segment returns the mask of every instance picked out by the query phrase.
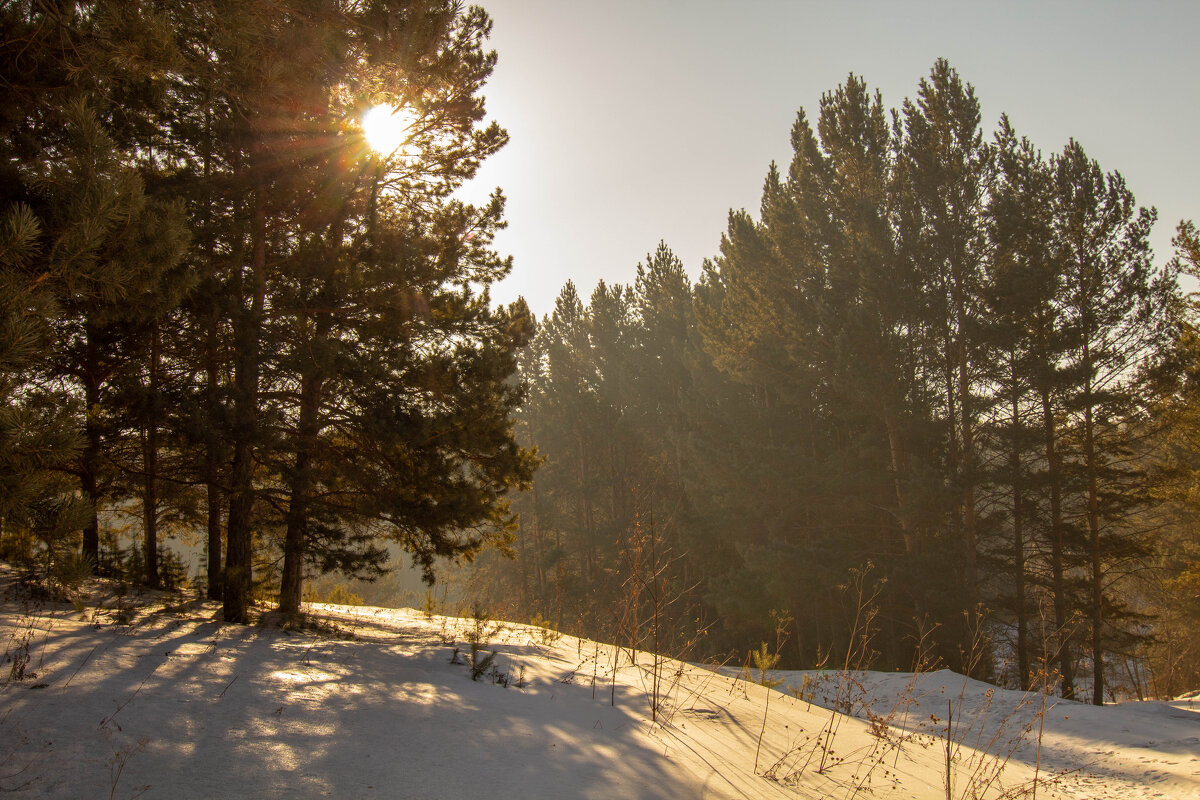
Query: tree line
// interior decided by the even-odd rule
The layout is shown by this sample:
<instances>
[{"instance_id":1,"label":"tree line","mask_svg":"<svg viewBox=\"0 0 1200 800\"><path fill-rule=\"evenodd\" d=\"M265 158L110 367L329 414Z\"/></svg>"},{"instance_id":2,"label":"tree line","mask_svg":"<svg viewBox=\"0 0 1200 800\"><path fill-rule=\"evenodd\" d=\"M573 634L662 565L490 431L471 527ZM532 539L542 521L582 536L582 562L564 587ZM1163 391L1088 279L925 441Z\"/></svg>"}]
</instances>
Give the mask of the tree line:
<instances>
[{"instance_id":1,"label":"tree line","mask_svg":"<svg viewBox=\"0 0 1200 800\"><path fill-rule=\"evenodd\" d=\"M1168 406L1193 414L1191 402L1179 402L1181 364L1195 365L1178 350L1188 315L1176 280L1187 254L1156 268L1148 239L1156 212L1138 205L1119 173L1106 171L1074 140L1046 157L1005 118L987 135L974 89L940 59L909 101L890 111L857 75L823 96L815 120L800 111L791 132L792 163L767 171L758 215L732 211L719 250L694 285L665 243L645 259L631 286L598 285L586 302L568 282L519 363L530 397L518 415L520 435L544 457L531 491L521 498L515 562L487 558L475 578L500 604L588 633L639 642L669 635L707 654L753 649L761 641L783 642L785 664L813 666L848 648L869 648L888 669L934 662L1028 688L1046 679L1066 697L1106 698L1108 669L1125 669L1151 634L1146 573L1161 564L1165 488L1174 480L1163 458ZM870 600L872 631L855 623ZM1195 245L1195 229L1183 225L1180 236Z\"/></svg>"},{"instance_id":2,"label":"tree line","mask_svg":"<svg viewBox=\"0 0 1200 800\"><path fill-rule=\"evenodd\" d=\"M491 24L484 11L447 0L80 1L16 0L0 4L0 154L0 519L4 554L51 573L107 569L114 556L114 514L140 516L139 567L145 584L159 586L163 528L205 530L207 596L222 601L226 621L246 622L251 593L263 583L286 613L298 612L306 570L378 575L393 542L429 573L437 558L466 557L511 534L507 492L529 481L535 461L514 439L510 417L522 395L511 375L532 324L523 302L495 309L486 289L512 266L491 247L505 204L499 191L482 207L461 202L453 194L508 137L498 125L486 122L482 89L496 59L484 46ZM405 110L406 142L389 155L370 151L358 121L378 103Z\"/></svg>"}]
</instances>

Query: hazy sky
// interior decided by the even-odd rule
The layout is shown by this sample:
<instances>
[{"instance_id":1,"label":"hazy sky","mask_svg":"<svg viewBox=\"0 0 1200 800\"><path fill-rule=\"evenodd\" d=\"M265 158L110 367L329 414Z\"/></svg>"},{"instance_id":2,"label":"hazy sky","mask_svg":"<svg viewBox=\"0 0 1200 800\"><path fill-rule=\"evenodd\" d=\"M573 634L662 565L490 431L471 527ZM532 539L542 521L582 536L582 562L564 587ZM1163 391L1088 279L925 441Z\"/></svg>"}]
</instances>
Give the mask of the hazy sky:
<instances>
[{"instance_id":1,"label":"hazy sky","mask_svg":"<svg viewBox=\"0 0 1200 800\"><path fill-rule=\"evenodd\" d=\"M586 301L597 281L629 283L639 262L664 239L696 278L703 259L715 255L730 207L757 211L763 179L770 161L790 161L789 130L800 107L815 118L820 97L853 71L882 92L886 107L899 107L938 57L946 57L978 93L988 134L1002 111L1048 155L1075 137L1106 171L1120 170L1140 204L1157 206L1160 220L1152 238L1160 261L1168 256L1171 233L1180 218L1200 219L1200 3L1145 0L1073 2L754 1L732 2L537 0L478 0L492 13L499 64L487 88L488 110L510 132L511 144L486 163L475 185L482 193L499 185L507 195L509 228L498 237L498 249L514 256L514 273L492 292L502 302L523 294L539 317L549 312L565 280L573 279Z\"/></svg>"}]
</instances>

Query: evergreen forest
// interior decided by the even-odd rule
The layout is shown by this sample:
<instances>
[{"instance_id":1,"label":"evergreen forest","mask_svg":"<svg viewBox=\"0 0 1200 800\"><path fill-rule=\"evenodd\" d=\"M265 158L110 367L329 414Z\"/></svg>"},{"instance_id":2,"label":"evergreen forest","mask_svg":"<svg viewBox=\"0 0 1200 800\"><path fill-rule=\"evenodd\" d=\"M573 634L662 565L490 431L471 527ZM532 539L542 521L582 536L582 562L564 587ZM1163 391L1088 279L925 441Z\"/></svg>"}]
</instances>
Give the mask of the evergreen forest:
<instances>
[{"instance_id":1,"label":"evergreen forest","mask_svg":"<svg viewBox=\"0 0 1200 800\"><path fill-rule=\"evenodd\" d=\"M499 306L488 292L513 266L493 245L504 222L504 194L471 205L457 194L508 136L485 112L485 83L495 64L486 12L451 0L0 0L0 554L46 591L62 591L97 572L156 588L198 587L232 624L251 622L257 602L297 616L310 581L326 573L372 581L408 558L430 582L463 564L474 599L494 615L689 659L743 663L758 648L790 667L947 668L1021 689L1050 684L1064 697L1102 702L1118 694L1171 695L1200 684L1200 299L1187 291L1200 275L1200 233L1180 221L1172 254L1155 257L1148 240L1157 215L1074 139L1045 154L1006 117L987 131L973 86L941 59L895 109L853 73L794 120L790 164L768 166L757 211L731 210L718 253L691 275L665 242L645 257L631 285L563 286L553 310L538 321L522 300ZM404 141L385 153L369 146L360 120L381 105L404 120ZM189 575L171 542L191 542L203 560Z\"/></svg>"},{"instance_id":2,"label":"evergreen forest","mask_svg":"<svg viewBox=\"0 0 1200 800\"><path fill-rule=\"evenodd\" d=\"M1200 680L1200 541L1196 534L1196 305L1179 283L1200 268L1196 228L1181 222L1174 257L1157 267L1147 239L1156 213L1138 204L1118 172L1105 170L1074 140L1045 155L1004 116L994 131L984 131L975 90L942 59L895 110L855 74L823 96L814 118L800 111L791 130L792 160L767 167L758 214L731 210L719 250L694 282L665 242L644 258L631 285L565 286L518 362L529 396L516 415L520 440L542 459L531 490L521 494L513 560L487 555L474 573L472 587L508 613L631 646L742 663L759 647L795 668L862 666L908 670L939 666L1024 689L1049 684L1065 697L1101 702L1114 692L1171 694Z\"/></svg>"}]
</instances>

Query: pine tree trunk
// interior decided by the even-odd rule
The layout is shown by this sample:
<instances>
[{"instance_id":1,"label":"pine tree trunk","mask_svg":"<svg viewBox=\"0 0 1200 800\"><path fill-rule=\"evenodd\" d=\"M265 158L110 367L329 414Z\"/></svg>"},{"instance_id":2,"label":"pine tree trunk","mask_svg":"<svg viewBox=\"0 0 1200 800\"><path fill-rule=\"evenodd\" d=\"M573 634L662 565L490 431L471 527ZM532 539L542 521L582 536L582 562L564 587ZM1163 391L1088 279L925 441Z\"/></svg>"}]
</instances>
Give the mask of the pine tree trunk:
<instances>
[{"instance_id":1,"label":"pine tree trunk","mask_svg":"<svg viewBox=\"0 0 1200 800\"><path fill-rule=\"evenodd\" d=\"M308 514L313 483L311 470L320 424L319 413L324 382L323 376L313 375L302 376L298 425L298 438L286 525L283 568L281 582L279 610L288 616L300 613L303 577L303 563L306 543ZM324 336L328 331L327 325L317 335Z\"/></svg>"},{"instance_id":2,"label":"pine tree trunk","mask_svg":"<svg viewBox=\"0 0 1200 800\"><path fill-rule=\"evenodd\" d=\"M1093 681L1092 704L1103 705L1104 699L1103 622L1103 594L1099 526L1098 484L1092 382L1090 376L1085 382L1084 435L1085 461L1087 473L1087 519L1089 539L1089 556L1091 599L1091 640L1093 667ZM1089 344L1084 340L1084 369L1091 369Z\"/></svg>"},{"instance_id":3,"label":"pine tree trunk","mask_svg":"<svg viewBox=\"0 0 1200 800\"><path fill-rule=\"evenodd\" d=\"M963 642L964 652L986 671L990 668L974 651L978 644L976 637L980 624L978 602L978 545L975 485L974 423L966 337L967 312L963 301L961 288L956 288L955 297L958 321L958 335L956 344L958 360L956 369L961 451L959 461L960 469L959 476L963 480L962 517L964 594L968 623Z\"/></svg>"},{"instance_id":4,"label":"pine tree trunk","mask_svg":"<svg viewBox=\"0 0 1200 800\"><path fill-rule=\"evenodd\" d=\"M257 433L260 360L259 337L261 333L266 289L266 221L262 185L255 189L251 275L253 295L249 309L242 309L238 315L237 345L234 387L233 457L231 469L226 563L224 576L223 615L226 622L244 624L248 622L249 596L252 584L252 542L251 519L254 501L253 472L253 441Z\"/></svg>"},{"instance_id":5,"label":"pine tree trunk","mask_svg":"<svg viewBox=\"0 0 1200 800\"><path fill-rule=\"evenodd\" d=\"M1012 502L1013 540L1013 563L1015 591L1018 672L1021 690L1029 691L1030 675L1026 597L1023 484L1021 477L1019 394L1015 364L1013 368L1011 403L1012 436L1010 446L1010 459Z\"/></svg>"},{"instance_id":6,"label":"pine tree trunk","mask_svg":"<svg viewBox=\"0 0 1200 800\"><path fill-rule=\"evenodd\" d=\"M578 473L581 496L577 506L578 510L579 530L584 532L584 545L581 557L581 571L588 582L592 581L592 560L593 552L592 511L591 498L586 475L586 463L584 445L584 435L581 431L578 435L579 444Z\"/></svg>"},{"instance_id":7,"label":"pine tree trunk","mask_svg":"<svg viewBox=\"0 0 1200 800\"><path fill-rule=\"evenodd\" d=\"M214 448L208 447L205 456L205 469L207 520L207 598L211 600L219 600L223 599L222 540L222 494L217 482L218 466Z\"/></svg>"},{"instance_id":8,"label":"pine tree trunk","mask_svg":"<svg viewBox=\"0 0 1200 800\"><path fill-rule=\"evenodd\" d=\"M1050 493L1051 588L1053 597L1056 635L1059 639L1057 653L1062 684L1062 698L1073 699L1075 695L1074 676L1074 664L1071 645L1071 624L1068 612L1068 599L1066 595L1064 529L1062 514L1062 478L1057 447L1057 436L1050 393L1044 387L1041 394L1045 451Z\"/></svg>"},{"instance_id":9,"label":"pine tree trunk","mask_svg":"<svg viewBox=\"0 0 1200 800\"><path fill-rule=\"evenodd\" d=\"M158 446L158 428L157 421L161 406L159 393L160 329L156 321L152 335L149 362L149 390L150 400L143 443L143 518L145 581L150 588L160 588L160 578L157 554L158 545L157 526L157 508L158 504L156 479Z\"/></svg>"},{"instance_id":10,"label":"pine tree trunk","mask_svg":"<svg viewBox=\"0 0 1200 800\"><path fill-rule=\"evenodd\" d=\"M547 585L543 541L544 543L544 529L542 525L541 505L538 490L538 484L535 480L530 493L531 503L534 510L533 528L535 561L534 562L538 601L541 602L545 595Z\"/></svg>"},{"instance_id":11,"label":"pine tree trunk","mask_svg":"<svg viewBox=\"0 0 1200 800\"><path fill-rule=\"evenodd\" d=\"M82 374L85 398L85 441L80 460L80 478L83 495L90 504L90 515L83 530L81 554L85 559L89 559L95 572L99 570L99 524L98 515L100 496L98 475L101 446L101 430L98 418L100 411L100 352L96 339L97 333L90 323L86 325L85 362L82 366Z\"/></svg>"},{"instance_id":12,"label":"pine tree trunk","mask_svg":"<svg viewBox=\"0 0 1200 800\"><path fill-rule=\"evenodd\" d=\"M218 432L219 390L221 363L218 351L218 311L215 305L208 308L205 320L204 365L206 379L205 396L207 427L205 434L204 479L206 487L207 519L207 597L211 600L223 599L222 538L222 493L220 485L220 441ZM211 177L212 150L212 115L210 101L205 104L205 135L203 155L203 176L206 183ZM212 208L210 203L204 206L203 224L206 229L212 222ZM210 265L216 265L216 253L210 240L208 255Z\"/></svg>"},{"instance_id":13,"label":"pine tree trunk","mask_svg":"<svg viewBox=\"0 0 1200 800\"><path fill-rule=\"evenodd\" d=\"M528 614L530 609L529 596L528 553L526 543L526 526L524 518L518 514L516 535L517 543L517 558L520 574L520 605L522 612Z\"/></svg>"},{"instance_id":14,"label":"pine tree trunk","mask_svg":"<svg viewBox=\"0 0 1200 800\"><path fill-rule=\"evenodd\" d=\"M908 464L908 456L903 446L898 421L894 412L888 410L884 415L893 475L893 484L897 508L896 516L898 517L906 554L918 553L919 544L911 523L905 496L904 483L907 478Z\"/></svg>"},{"instance_id":15,"label":"pine tree trunk","mask_svg":"<svg viewBox=\"0 0 1200 800\"><path fill-rule=\"evenodd\" d=\"M299 338L308 337L310 358L301 369L296 449L286 526L279 610L286 615L300 614L303 580L303 568L308 532L308 518L314 484L312 470L322 424L321 409L326 378L326 369L321 352L326 344L333 326L333 318L329 310L333 306L337 292L332 268L337 262L337 250L343 237L343 219L339 218L331 224L328 234L329 251L325 262L329 268L317 297L316 324L309 313L302 314L297 329Z\"/></svg>"},{"instance_id":16,"label":"pine tree trunk","mask_svg":"<svg viewBox=\"0 0 1200 800\"><path fill-rule=\"evenodd\" d=\"M207 515L207 597L211 600L223 599L222 540L222 494L220 484L220 445L217 427L217 419L219 399L218 386L220 366L217 351L217 317L214 309L206 323L205 355L206 385L205 399L208 425L205 433L204 480L206 487Z\"/></svg>"}]
</instances>

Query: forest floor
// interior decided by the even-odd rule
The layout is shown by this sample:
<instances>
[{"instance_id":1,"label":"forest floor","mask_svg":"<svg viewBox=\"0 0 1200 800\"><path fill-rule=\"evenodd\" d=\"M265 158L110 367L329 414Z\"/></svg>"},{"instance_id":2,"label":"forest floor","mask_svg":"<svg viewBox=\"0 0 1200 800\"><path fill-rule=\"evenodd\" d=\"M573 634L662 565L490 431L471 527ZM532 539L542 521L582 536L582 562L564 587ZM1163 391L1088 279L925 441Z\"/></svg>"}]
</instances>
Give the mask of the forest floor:
<instances>
[{"instance_id":1,"label":"forest floor","mask_svg":"<svg viewBox=\"0 0 1200 800\"><path fill-rule=\"evenodd\" d=\"M33 798L519 798L947 798L969 798L1200 798L1200 699L1090 706L999 689L944 671L914 675L868 672L771 672L785 682L774 690L724 670L660 659L524 625L429 615L410 609L311 605L304 626L288 625L269 613L253 626L223 625L218 604L152 593L118 597L107 582L94 581L80 604L30 601L16 586L9 566L0 566L0 793Z\"/></svg>"}]
</instances>

